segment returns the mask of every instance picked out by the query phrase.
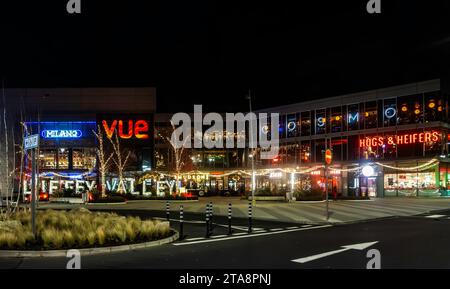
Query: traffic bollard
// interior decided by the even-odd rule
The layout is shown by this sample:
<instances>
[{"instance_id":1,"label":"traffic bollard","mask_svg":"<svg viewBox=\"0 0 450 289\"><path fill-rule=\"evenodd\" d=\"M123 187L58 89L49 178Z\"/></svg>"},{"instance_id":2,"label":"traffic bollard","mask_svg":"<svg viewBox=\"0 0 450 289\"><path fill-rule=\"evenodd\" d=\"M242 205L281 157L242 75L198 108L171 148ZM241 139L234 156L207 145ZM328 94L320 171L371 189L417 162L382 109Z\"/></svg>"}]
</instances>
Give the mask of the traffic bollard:
<instances>
[{"instance_id":1,"label":"traffic bollard","mask_svg":"<svg viewBox=\"0 0 450 289\"><path fill-rule=\"evenodd\" d=\"M249 202L248 213L249 222L248 227L248 233L251 233L252 231L252 204L253 203Z\"/></svg>"},{"instance_id":2,"label":"traffic bollard","mask_svg":"<svg viewBox=\"0 0 450 289\"><path fill-rule=\"evenodd\" d=\"M209 228L209 204L206 204L205 217L206 223L205 221L206 229L206 236L204 237L208 238L210 233Z\"/></svg>"},{"instance_id":3,"label":"traffic bollard","mask_svg":"<svg viewBox=\"0 0 450 289\"><path fill-rule=\"evenodd\" d=\"M213 205L211 201L209 204L209 218L210 226L209 225L210 232L210 236L212 233L214 228L213 223Z\"/></svg>"},{"instance_id":4,"label":"traffic bollard","mask_svg":"<svg viewBox=\"0 0 450 289\"><path fill-rule=\"evenodd\" d=\"M232 205L233 204L229 203L228 208L228 235L231 235L232 233L231 223L232 209Z\"/></svg>"},{"instance_id":5,"label":"traffic bollard","mask_svg":"<svg viewBox=\"0 0 450 289\"><path fill-rule=\"evenodd\" d=\"M180 205L180 235L179 239L182 240L184 235L183 228L184 219L183 212L183 205Z\"/></svg>"}]
</instances>

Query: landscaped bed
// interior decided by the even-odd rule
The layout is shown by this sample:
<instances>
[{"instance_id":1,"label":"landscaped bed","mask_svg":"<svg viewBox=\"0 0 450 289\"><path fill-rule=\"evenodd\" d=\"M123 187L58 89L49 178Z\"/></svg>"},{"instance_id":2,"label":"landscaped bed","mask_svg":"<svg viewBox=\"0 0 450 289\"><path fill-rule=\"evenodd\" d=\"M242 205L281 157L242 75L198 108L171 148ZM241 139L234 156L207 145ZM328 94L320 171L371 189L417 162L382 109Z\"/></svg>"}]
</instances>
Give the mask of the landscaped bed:
<instances>
[{"instance_id":1,"label":"landscaped bed","mask_svg":"<svg viewBox=\"0 0 450 289\"><path fill-rule=\"evenodd\" d=\"M82 208L69 211L64 211L46 210L37 212L36 222L37 234L36 239L33 238L31 227L31 217L29 212L18 212L6 220L4 218L0 220L0 249L7 250L49 250L83 248L104 247L147 242L162 239L170 236L174 233L170 229L168 222L157 221L153 220L142 220L137 217L123 217L113 213L95 212L91 212L86 209Z\"/></svg>"}]
</instances>

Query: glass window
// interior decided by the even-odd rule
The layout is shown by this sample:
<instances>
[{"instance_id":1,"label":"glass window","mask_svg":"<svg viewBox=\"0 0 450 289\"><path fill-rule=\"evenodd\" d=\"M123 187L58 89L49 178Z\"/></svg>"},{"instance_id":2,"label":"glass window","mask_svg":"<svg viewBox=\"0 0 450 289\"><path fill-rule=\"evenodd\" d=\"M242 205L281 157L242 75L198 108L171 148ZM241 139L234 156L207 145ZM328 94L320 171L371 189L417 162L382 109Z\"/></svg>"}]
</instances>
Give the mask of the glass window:
<instances>
[{"instance_id":1,"label":"glass window","mask_svg":"<svg viewBox=\"0 0 450 289\"><path fill-rule=\"evenodd\" d=\"M310 136L311 134L311 115L310 111L306 111L301 113L301 136Z\"/></svg>"},{"instance_id":2,"label":"glass window","mask_svg":"<svg viewBox=\"0 0 450 289\"><path fill-rule=\"evenodd\" d=\"M74 148L72 153L72 157L73 169L89 169L89 170L95 167L96 159L95 149L91 148Z\"/></svg>"},{"instance_id":3,"label":"glass window","mask_svg":"<svg viewBox=\"0 0 450 289\"><path fill-rule=\"evenodd\" d=\"M410 140L409 135L413 135L418 133L421 131L399 131L397 134L397 140L396 138L397 148L397 157L400 158L423 156L424 152L424 143L420 142L412 143L410 143Z\"/></svg>"},{"instance_id":4,"label":"glass window","mask_svg":"<svg viewBox=\"0 0 450 289\"><path fill-rule=\"evenodd\" d=\"M65 148L59 148L58 151L58 169L68 169L69 167L69 149Z\"/></svg>"},{"instance_id":5,"label":"glass window","mask_svg":"<svg viewBox=\"0 0 450 289\"><path fill-rule=\"evenodd\" d=\"M338 138L332 138L331 142L331 146L333 157L333 161L342 161L342 143L343 143L340 137Z\"/></svg>"},{"instance_id":6,"label":"glass window","mask_svg":"<svg viewBox=\"0 0 450 289\"><path fill-rule=\"evenodd\" d=\"M383 114L383 119L384 127L395 126L397 123L397 119L398 115L397 114L397 110L396 99L394 98L392 99L385 99L384 101Z\"/></svg>"},{"instance_id":7,"label":"glass window","mask_svg":"<svg viewBox=\"0 0 450 289\"><path fill-rule=\"evenodd\" d=\"M302 141L300 147L300 153L301 163L310 163L311 161L311 142L309 141Z\"/></svg>"},{"instance_id":8,"label":"glass window","mask_svg":"<svg viewBox=\"0 0 450 289\"><path fill-rule=\"evenodd\" d=\"M286 159L284 163L292 164L296 164L297 162L297 150L299 149L299 145L297 144L286 145Z\"/></svg>"},{"instance_id":9,"label":"glass window","mask_svg":"<svg viewBox=\"0 0 450 289\"><path fill-rule=\"evenodd\" d=\"M399 116L398 120L398 124L410 124L423 122L423 99L422 95L410 95L408 96L403 96L398 98L398 116Z\"/></svg>"},{"instance_id":10,"label":"glass window","mask_svg":"<svg viewBox=\"0 0 450 289\"><path fill-rule=\"evenodd\" d=\"M380 158L382 154L383 138L378 135L361 135L359 141L359 147L361 159L370 160L378 159Z\"/></svg>"},{"instance_id":11,"label":"glass window","mask_svg":"<svg viewBox=\"0 0 450 289\"><path fill-rule=\"evenodd\" d=\"M321 140L317 140L313 141L314 145L315 153L315 162L323 162L323 156L325 149L325 143L323 139Z\"/></svg>"},{"instance_id":12,"label":"glass window","mask_svg":"<svg viewBox=\"0 0 450 289\"><path fill-rule=\"evenodd\" d=\"M436 131L434 131L435 133L435 137L431 137L429 140L424 143L425 147L425 156L435 156L440 155L442 151L441 148L441 144L442 142L440 141L442 137L441 133L437 134L436 135ZM425 131L425 133L431 133L433 136L433 131Z\"/></svg>"},{"instance_id":13,"label":"glass window","mask_svg":"<svg viewBox=\"0 0 450 289\"><path fill-rule=\"evenodd\" d=\"M382 150L383 158L386 159L396 159L397 149L397 145L394 143L396 142L388 141L389 140L393 140L395 139L395 135L393 134L385 134L384 137L384 141L382 146Z\"/></svg>"},{"instance_id":14,"label":"glass window","mask_svg":"<svg viewBox=\"0 0 450 289\"><path fill-rule=\"evenodd\" d=\"M438 92L430 92L432 93L427 93L424 95L425 115L425 121L427 122L444 120L445 110L445 106L446 106L442 97L440 93Z\"/></svg>"},{"instance_id":15,"label":"glass window","mask_svg":"<svg viewBox=\"0 0 450 289\"><path fill-rule=\"evenodd\" d=\"M320 109L322 110L316 110L315 120L316 124L316 127L315 134L325 134L326 132L326 114L325 109Z\"/></svg>"},{"instance_id":16,"label":"glass window","mask_svg":"<svg viewBox=\"0 0 450 289\"><path fill-rule=\"evenodd\" d=\"M287 116L287 122L286 127L287 133L287 137L296 137L298 134L298 126L297 121L296 114L290 114L288 115Z\"/></svg>"},{"instance_id":17,"label":"glass window","mask_svg":"<svg viewBox=\"0 0 450 289\"><path fill-rule=\"evenodd\" d=\"M359 105L357 104L351 104L353 105L348 105L348 109L347 122L348 130L350 131L359 129Z\"/></svg>"},{"instance_id":18,"label":"glass window","mask_svg":"<svg viewBox=\"0 0 450 289\"><path fill-rule=\"evenodd\" d=\"M279 129L279 137L282 138L286 138L286 115L282 115L280 116Z\"/></svg>"},{"instance_id":19,"label":"glass window","mask_svg":"<svg viewBox=\"0 0 450 289\"><path fill-rule=\"evenodd\" d=\"M366 129L375 128L377 127L377 103L376 101L372 101L370 102L366 102L365 105L364 119L365 127Z\"/></svg>"},{"instance_id":20,"label":"glass window","mask_svg":"<svg viewBox=\"0 0 450 289\"><path fill-rule=\"evenodd\" d=\"M40 150L39 159L39 168L42 169L55 169L57 168L56 157L56 150L54 149L42 149Z\"/></svg>"},{"instance_id":21,"label":"glass window","mask_svg":"<svg viewBox=\"0 0 450 289\"><path fill-rule=\"evenodd\" d=\"M331 109L330 121L331 133L340 132L342 131L342 112L341 107L335 107Z\"/></svg>"},{"instance_id":22,"label":"glass window","mask_svg":"<svg viewBox=\"0 0 450 289\"><path fill-rule=\"evenodd\" d=\"M349 161L358 160L359 158L359 138L357 135L353 135L348 137L348 159Z\"/></svg>"}]
</instances>

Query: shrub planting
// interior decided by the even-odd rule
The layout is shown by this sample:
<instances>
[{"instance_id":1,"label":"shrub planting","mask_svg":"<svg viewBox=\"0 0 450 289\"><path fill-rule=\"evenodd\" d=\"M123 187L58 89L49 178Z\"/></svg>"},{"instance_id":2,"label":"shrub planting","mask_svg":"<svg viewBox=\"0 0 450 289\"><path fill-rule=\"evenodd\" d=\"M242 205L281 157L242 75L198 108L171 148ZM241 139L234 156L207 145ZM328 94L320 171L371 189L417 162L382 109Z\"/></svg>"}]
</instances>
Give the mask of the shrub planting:
<instances>
[{"instance_id":1,"label":"shrub planting","mask_svg":"<svg viewBox=\"0 0 450 289\"><path fill-rule=\"evenodd\" d=\"M36 240L33 236L31 230L31 217L29 212L19 212L10 217L8 220L0 220L0 249L19 249L24 250L28 249L32 250L43 249L63 249L80 248L104 246L110 246L150 241L167 237L172 233L168 222L149 220L142 220L137 217L126 217L120 216L114 213L94 212L82 208L77 210L66 211L46 210L37 212L36 223L37 233Z\"/></svg>"}]
</instances>

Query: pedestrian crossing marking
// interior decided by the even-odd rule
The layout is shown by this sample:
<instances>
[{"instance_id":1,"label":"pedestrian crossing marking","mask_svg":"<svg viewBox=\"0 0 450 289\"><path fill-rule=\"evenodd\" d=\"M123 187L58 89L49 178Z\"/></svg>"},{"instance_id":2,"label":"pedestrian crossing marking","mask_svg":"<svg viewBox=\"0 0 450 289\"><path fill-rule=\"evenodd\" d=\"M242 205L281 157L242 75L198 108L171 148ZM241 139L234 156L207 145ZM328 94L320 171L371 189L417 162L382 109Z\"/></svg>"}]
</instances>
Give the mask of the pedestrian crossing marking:
<instances>
[{"instance_id":1,"label":"pedestrian crossing marking","mask_svg":"<svg viewBox=\"0 0 450 289\"><path fill-rule=\"evenodd\" d=\"M301 228L286 230L281 229L281 230L269 232L249 233L242 233L234 234L231 236L229 236L221 238L203 238L200 240L184 242L180 242L174 243L171 245L177 246L197 244L202 243L233 240L236 239L247 238L263 236L277 234L293 232L314 229L318 229L332 227L332 225L320 225L322 226L318 226L303 228Z\"/></svg>"}]
</instances>

